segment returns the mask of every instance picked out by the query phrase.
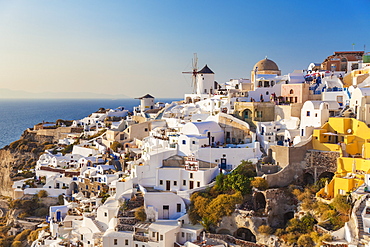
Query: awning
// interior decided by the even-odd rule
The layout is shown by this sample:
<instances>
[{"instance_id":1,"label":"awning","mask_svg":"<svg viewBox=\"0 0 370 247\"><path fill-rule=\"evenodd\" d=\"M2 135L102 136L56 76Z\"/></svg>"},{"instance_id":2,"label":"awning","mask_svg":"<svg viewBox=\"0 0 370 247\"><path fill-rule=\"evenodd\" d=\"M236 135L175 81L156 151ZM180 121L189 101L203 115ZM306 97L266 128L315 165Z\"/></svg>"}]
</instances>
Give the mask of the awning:
<instances>
[{"instance_id":1,"label":"awning","mask_svg":"<svg viewBox=\"0 0 370 247\"><path fill-rule=\"evenodd\" d=\"M338 134L330 132L326 132L328 133L323 133L324 135L328 135L337 136Z\"/></svg>"}]
</instances>

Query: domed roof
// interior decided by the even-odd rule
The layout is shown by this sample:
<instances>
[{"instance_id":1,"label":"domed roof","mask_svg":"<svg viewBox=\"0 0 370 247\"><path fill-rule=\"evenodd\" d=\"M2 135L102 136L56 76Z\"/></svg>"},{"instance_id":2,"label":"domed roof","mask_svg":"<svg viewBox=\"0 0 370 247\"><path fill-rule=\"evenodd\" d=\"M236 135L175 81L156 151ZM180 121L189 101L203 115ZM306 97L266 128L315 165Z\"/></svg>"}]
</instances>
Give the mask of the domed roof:
<instances>
[{"instance_id":1,"label":"domed roof","mask_svg":"<svg viewBox=\"0 0 370 247\"><path fill-rule=\"evenodd\" d=\"M279 69L276 63L273 61L269 59L265 58L266 59L261 60L254 65L254 71L257 67L257 71L264 71L268 70L279 71Z\"/></svg>"}]
</instances>

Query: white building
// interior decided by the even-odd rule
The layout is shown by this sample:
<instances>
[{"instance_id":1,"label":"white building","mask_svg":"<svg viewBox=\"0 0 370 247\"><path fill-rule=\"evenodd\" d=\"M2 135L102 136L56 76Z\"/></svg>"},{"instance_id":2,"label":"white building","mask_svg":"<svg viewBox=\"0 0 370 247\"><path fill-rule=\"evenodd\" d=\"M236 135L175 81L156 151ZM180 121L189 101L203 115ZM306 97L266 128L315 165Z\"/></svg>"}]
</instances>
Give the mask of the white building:
<instances>
[{"instance_id":1,"label":"white building","mask_svg":"<svg viewBox=\"0 0 370 247\"><path fill-rule=\"evenodd\" d=\"M353 90L350 102L350 106L353 110L356 115L356 119L357 119L366 123L366 124L370 124L370 88L357 88Z\"/></svg>"},{"instance_id":2,"label":"white building","mask_svg":"<svg viewBox=\"0 0 370 247\"><path fill-rule=\"evenodd\" d=\"M307 138L313 133L313 128L319 128L325 123L329 120L329 117L333 117L336 113L339 113L340 105L335 101L306 101L303 105L301 111L300 135L301 136Z\"/></svg>"}]
</instances>

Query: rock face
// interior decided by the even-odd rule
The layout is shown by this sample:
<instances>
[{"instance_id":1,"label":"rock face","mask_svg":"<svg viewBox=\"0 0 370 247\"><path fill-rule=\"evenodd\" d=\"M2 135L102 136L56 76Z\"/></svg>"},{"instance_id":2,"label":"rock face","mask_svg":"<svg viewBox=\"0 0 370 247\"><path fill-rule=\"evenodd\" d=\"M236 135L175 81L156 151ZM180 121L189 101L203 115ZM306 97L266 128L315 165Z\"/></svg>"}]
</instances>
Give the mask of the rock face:
<instances>
[{"instance_id":1,"label":"rock face","mask_svg":"<svg viewBox=\"0 0 370 247\"><path fill-rule=\"evenodd\" d=\"M13 181L11 177L11 175L13 168L13 164L20 160L17 160L18 156L11 153L10 150L2 149L0 151L0 194L4 196L13 196L13 188L12 190Z\"/></svg>"},{"instance_id":2,"label":"rock face","mask_svg":"<svg viewBox=\"0 0 370 247\"><path fill-rule=\"evenodd\" d=\"M262 225L269 225L275 228L282 228L290 219L294 217L294 213L296 209L297 203L293 195L283 188L277 188L275 189L269 189L265 191L254 191L251 197L247 199L248 201L247 205L242 205L242 209L235 210L235 211L231 216L223 217L216 231L219 234L227 234L246 241L262 243L270 246L274 246L277 239L269 237L258 232L258 227Z\"/></svg>"},{"instance_id":3,"label":"rock face","mask_svg":"<svg viewBox=\"0 0 370 247\"><path fill-rule=\"evenodd\" d=\"M6 146L0 150L0 195L13 197L13 188L12 190L13 181L29 177L33 177L33 174L28 171L35 166L37 160L40 155L44 150L44 146L49 143L53 143L55 136L50 136L40 135L38 131L26 130L22 135L20 139ZM24 170L24 173L18 173L19 170Z\"/></svg>"}]
</instances>

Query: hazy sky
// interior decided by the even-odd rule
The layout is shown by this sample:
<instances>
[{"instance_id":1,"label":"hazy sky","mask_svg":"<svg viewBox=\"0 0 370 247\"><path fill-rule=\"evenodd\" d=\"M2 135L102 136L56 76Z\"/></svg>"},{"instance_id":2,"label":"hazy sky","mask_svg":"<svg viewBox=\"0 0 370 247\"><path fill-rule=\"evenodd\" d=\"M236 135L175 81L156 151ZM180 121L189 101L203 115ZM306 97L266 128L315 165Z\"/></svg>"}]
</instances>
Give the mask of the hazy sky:
<instances>
[{"instance_id":1,"label":"hazy sky","mask_svg":"<svg viewBox=\"0 0 370 247\"><path fill-rule=\"evenodd\" d=\"M370 52L370 0L313 0L309 1L243 0L129 0L84 0L10 0L0 1L0 88L4 88L34 92L46 91L59 92L88 92L110 94L124 94L130 97L138 97L149 93L156 97L180 97L185 93L191 92L191 77L180 72L191 70L191 61L194 53L198 54L200 68L207 64L215 73L215 79L221 83L233 78L249 78L253 65L266 56L276 62L284 74L291 72L295 69L305 69L310 62L321 62L335 51L352 50L352 43L355 43L355 50L363 50L365 44Z\"/></svg>"}]
</instances>

